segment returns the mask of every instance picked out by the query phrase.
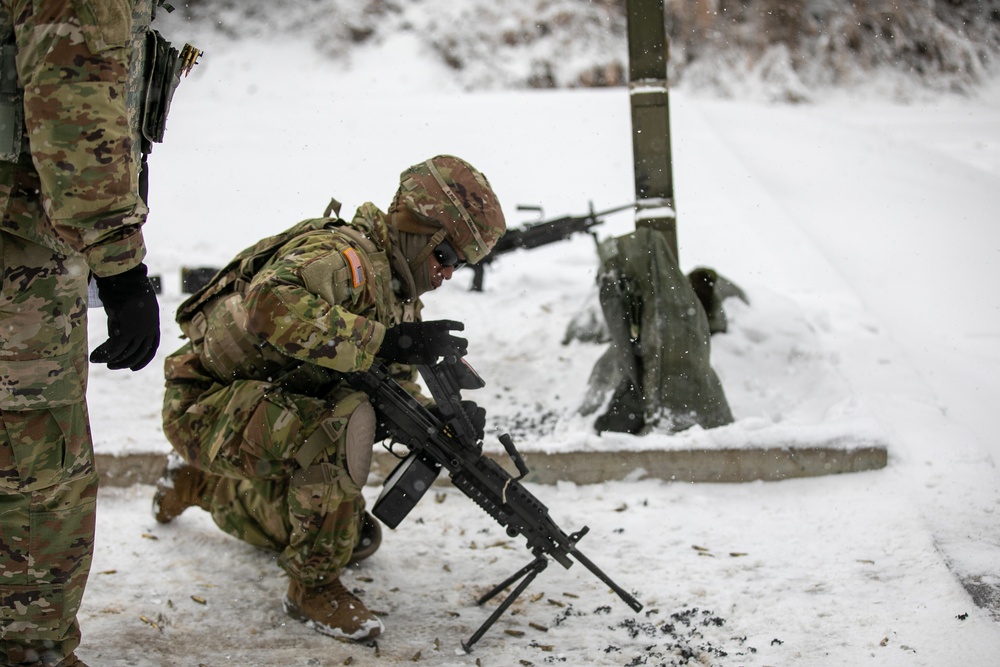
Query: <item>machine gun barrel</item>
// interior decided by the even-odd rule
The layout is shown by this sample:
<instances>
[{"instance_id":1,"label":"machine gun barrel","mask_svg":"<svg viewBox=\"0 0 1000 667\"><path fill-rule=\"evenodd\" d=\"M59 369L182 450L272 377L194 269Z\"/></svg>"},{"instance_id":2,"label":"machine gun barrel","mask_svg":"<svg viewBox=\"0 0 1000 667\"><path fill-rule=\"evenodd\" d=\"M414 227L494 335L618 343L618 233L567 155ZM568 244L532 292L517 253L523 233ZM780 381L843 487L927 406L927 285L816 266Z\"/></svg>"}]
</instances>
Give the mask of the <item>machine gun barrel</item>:
<instances>
[{"instance_id":1,"label":"machine gun barrel","mask_svg":"<svg viewBox=\"0 0 1000 667\"><path fill-rule=\"evenodd\" d=\"M491 252L476 265L470 265L474 273L472 291L483 291L485 267L493 262L498 257L517 249L530 250L570 238L573 234L587 232L596 226L603 223L603 218L617 212L636 207L634 202L598 212L594 212L592 202L588 214L580 216L567 216L525 224L519 227L508 229L495 245Z\"/></svg>"}]
</instances>

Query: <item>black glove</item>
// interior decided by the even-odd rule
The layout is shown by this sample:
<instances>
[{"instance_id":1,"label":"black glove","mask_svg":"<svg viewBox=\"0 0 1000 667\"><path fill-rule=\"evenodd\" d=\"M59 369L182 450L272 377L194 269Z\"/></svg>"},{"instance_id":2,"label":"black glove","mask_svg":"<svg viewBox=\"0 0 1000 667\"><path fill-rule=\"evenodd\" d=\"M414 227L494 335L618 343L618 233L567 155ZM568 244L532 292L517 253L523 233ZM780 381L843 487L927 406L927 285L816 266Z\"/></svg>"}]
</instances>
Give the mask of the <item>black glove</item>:
<instances>
[{"instance_id":1,"label":"black glove","mask_svg":"<svg viewBox=\"0 0 1000 667\"><path fill-rule=\"evenodd\" d=\"M159 322L159 308L154 290L147 276L147 268L143 263L125 272L112 276L95 278L99 296L108 317L108 329L109 339L95 349L90 356L91 363L106 363L109 369L115 370L127 368L136 371L146 366L154 357L160 339Z\"/></svg>"},{"instance_id":2,"label":"black glove","mask_svg":"<svg viewBox=\"0 0 1000 667\"><path fill-rule=\"evenodd\" d=\"M383 342L376 356L390 362L413 364L432 364L442 357L450 356L463 357L467 352L468 340L451 335L450 330L462 331L465 325L460 322L447 320L438 321L402 323L386 330Z\"/></svg>"}]
</instances>

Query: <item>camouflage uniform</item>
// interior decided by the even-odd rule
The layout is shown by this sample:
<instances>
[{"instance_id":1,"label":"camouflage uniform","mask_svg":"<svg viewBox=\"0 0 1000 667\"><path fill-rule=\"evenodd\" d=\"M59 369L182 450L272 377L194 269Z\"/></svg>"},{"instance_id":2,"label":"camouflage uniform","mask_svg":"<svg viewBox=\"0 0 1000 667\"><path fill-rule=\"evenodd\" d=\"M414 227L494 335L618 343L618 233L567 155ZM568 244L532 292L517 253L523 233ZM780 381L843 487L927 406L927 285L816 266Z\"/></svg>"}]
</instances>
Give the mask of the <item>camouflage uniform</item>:
<instances>
[{"instance_id":1,"label":"camouflage uniform","mask_svg":"<svg viewBox=\"0 0 1000 667\"><path fill-rule=\"evenodd\" d=\"M282 604L287 614L319 632L342 639L368 640L382 633L382 621L339 581L340 571L348 564L368 557L378 548L380 531L376 521L365 514L362 492L370 467L378 419L367 395L352 388L349 374L369 369L377 355L401 384L422 401L413 366L466 347L467 341L448 332L463 329L456 321L420 322L420 296L448 279L463 261L479 262L507 229L501 208L485 176L457 157L440 155L405 170L388 215L369 203L362 205L349 223L339 218L339 204L332 202L324 217L303 221L242 251L206 285L178 307L177 320L189 342L167 358L163 429L182 462L171 459L153 497L154 516L165 524L195 505L207 510L221 529L250 544L278 552L278 562L289 575L289 587Z\"/></svg>"},{"instance_id":2,"label":"camouflage uniform","mask_svg":"<svg viewBox=\"0 0 1000 667\"><path fill-rule=\"evenodd\" d=\"M369 472L376 417L366 395L351 388L344 374L368 369L388 338L387 329L420 319L420 294L434 288L429 277L429 255L446 240L470 263L483 259L506 229L502 211L486 177L454 156L438 156L405 170L388 216L370 202L360 207L350 223L335 217L307 220L242 252L205 287L179 307L177 319L190 342L167 358L163 429L174 448L202 479L193 498L165 513L158 499L175 497L169 472L153 503L159 521L167 521L193 503L207 509L221 529L255 546L280 552L279 562L293 580L311 589L335 582L359 541L365 507L361 491ZM397 380L422 401L412 365L395 364L390 367Z\"/></svg>"},{"instance_id":3,"label":"camouflage uniform","mask_svg":"<svg viewBox=\"0 0 1000 667\"><path fill-rule=\"evenodd\" d=\"M213 474L204 506L223 531L258 547L280 552L279 564L296 580L312 588L336 578L356 546L365 502L360 494L371 461L346 462L346 442L354 429L370 456L374 435L374 416L366 396L347 385L343 373L369 368L389 326L419 318L420 300L403 301L394 288L392 232L383 213L371 204L364 204L349 224L334 217L304 221L281 236L286 241L263 266L232 282L226 290L179 309L179 320L190 341L167 359L163 427L174 448L189 464ZM268 239L263 240L230 265L228 283ZM397 366L400 376L412 381L412 368ZM369 430L354 428L370 418Z\"/></svg>"},{"instance_id":4,"label":"camouflage uniform","mask_svg":"<svg viewBox=\"0 0 1000 667\"><path fill-rule=\"evenodd\" d=\"M81 635L76 618L89 571L93 546L97 483L85 396L87 377L87 286L89 273L112 276L140 264L145 252L140 228L147 210L138 193L133 120L126 103L133 5L129 0L91 2L3 0L0 4L0 39L16 53L17 82L5 77L3 94L22 88L24 141L0 163L0 433L0 665L54 665L70 659Z\"/></svg>"}]
</instances>

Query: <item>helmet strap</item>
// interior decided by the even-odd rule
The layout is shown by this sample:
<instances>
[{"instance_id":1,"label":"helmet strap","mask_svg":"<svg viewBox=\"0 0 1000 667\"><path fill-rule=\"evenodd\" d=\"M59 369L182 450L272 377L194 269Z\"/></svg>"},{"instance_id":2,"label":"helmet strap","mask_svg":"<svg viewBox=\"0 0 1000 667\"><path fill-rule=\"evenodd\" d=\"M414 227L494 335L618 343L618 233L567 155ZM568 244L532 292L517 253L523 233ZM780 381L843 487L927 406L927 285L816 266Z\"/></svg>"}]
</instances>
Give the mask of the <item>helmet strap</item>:
<instances>
[{"instance_id":1,"label":"helmet strap","mask_svg":"<svg viewBox=\"0 0 1000 667\"><path fill-rule=\"evenodd\" d=\"M431 254L445 239L447 235L446 230L442 228L432 235L429 241L424 247L409 263L410 270L414 273L427 261Z\"/></svg>"},{"instance_id":2,"label":"helmet strap","mask_svg":"<svg viewBox=\"0 0 1000 667\"><path fill-rule=\"evenodd\" d=\"M389 225L388 230L391 247L390 262L397 276L402 282L400 288L401 296L407 301L411 301L417 297L417 290L414 276L410 269L402 248L399 232L393 227Z\"/></svg>"}]
</instances>

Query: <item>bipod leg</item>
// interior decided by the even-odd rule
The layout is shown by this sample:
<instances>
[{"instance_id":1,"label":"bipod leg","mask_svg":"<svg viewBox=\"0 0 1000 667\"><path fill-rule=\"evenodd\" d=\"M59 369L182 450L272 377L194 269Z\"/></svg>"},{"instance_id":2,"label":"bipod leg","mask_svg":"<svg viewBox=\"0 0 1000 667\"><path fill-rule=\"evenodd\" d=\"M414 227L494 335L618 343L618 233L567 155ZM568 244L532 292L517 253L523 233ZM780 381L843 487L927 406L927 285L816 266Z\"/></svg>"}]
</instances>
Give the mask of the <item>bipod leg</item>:
<instances>
[{"instance_id":1,"label":"bipod leg","mask_svg":"<svg viewBox=\"0 0 1000 667\"><path fill-rule=\"evenodd\" d=\"M511 593L503 600L499 606L471 637L468 641L462 643L463 649L469 654L472 647L488 630L530 584L536 576L546 568L549 560L539 555L533 561L503 582L492 589L478 600L477 604L481 605L494 597L504 589L519 579L523 579Z\"/></svg>"}]
</instances>

